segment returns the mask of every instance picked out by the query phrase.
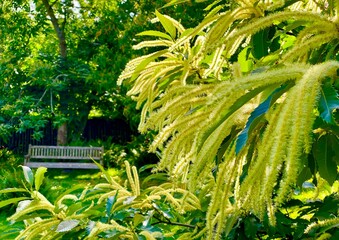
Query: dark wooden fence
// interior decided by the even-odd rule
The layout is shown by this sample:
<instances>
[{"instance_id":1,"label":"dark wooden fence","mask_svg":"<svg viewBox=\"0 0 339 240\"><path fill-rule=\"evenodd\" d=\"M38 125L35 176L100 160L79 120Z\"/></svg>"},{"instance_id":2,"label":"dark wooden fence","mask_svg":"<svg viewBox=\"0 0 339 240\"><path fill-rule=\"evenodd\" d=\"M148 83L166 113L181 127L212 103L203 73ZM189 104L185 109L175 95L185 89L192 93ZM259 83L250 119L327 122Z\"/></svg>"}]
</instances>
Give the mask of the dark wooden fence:
<instances>
[{"instance_id":1,"label":"dark wooden fence","mask_svg":"<svg viewBox=\"0 0 339 240\"><path fill-rule=\"evenodd\" d=\"M82 135L82 140L87 141L98 139L105 141L109 139L113 142L118 143L123 143L129 141L131 137L131 131L128 124L124 120L120 119L109 120L107 119L95 118L97 119L89 119ZM33 129L29 129L24 132L20 133L15 133L6 141L0 140L0 145L9 149L16 153L21 154L27 154L28 144L37 145L57 145L57 129L52 128L52 124L48 124L43 131L43 138L39 140L32 139Z\"/></svg>"},{"instance_id":2,"label":"dark wooden fence","mask_svg":"<svg viewBox=\"0 0 339 240\"><path fill-rule=\"evenodd\" d=\"M106 139L111 138L112 142L119 143L123 143L131 140L131 131L129 125L122 119L114 119L114 120L98 118L93 118L95 119L89 119L84 130L82 138L87 141L95 139L108 140Z\"/></svg>"}]
</instances>

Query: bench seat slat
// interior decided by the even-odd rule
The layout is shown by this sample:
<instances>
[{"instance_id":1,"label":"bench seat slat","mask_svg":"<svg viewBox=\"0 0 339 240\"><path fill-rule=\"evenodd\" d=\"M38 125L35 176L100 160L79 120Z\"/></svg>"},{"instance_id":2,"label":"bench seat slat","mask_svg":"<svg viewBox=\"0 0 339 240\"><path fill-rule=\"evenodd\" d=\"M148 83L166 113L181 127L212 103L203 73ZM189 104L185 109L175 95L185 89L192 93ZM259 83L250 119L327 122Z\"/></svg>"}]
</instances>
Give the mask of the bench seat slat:
<instances>
[{"instance_id":1,"label":"bench seat slat","mask_svg":"<svg viewBox=\"0 0 339 240\"><path fill-rule=\"evenodd\" d=\"M99 169L98 166L93 163L78 163L54 162L27 162L25 165L32 168L37 168L43 166L43 167L52 168L56 168L73 169Z\"/></svg>"},{"instance_id":2,"label":"bench seat slat","mask_svg":"<svg viewBox=\"0 0 339 240\"><path fill-rule=\"evenodd\" d=\"M93 159L95 160L99 160L102 158L100 157L89 157L73 156L53 156L37 155L33 155L29 157L32 159L58 159L63 160L61 159L65 160L69 159L70 160L89 160Z\"/></svg>"}]
</instances>

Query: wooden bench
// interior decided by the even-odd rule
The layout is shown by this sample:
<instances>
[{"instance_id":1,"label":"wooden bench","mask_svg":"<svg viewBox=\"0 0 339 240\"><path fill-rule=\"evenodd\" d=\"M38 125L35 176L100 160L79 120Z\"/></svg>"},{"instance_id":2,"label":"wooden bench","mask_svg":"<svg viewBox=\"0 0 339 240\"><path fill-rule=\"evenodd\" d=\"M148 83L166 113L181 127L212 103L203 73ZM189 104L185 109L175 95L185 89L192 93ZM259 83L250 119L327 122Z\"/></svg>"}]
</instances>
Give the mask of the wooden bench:
<instances>
[{"instance_id":1,"label":"wooden bench","mask_svg":"<svg viewBox=\"0 0 339 240\"><path fill-rule=\"evenodd\" d=\"M91 160L99 161L102 166L103 164L102 155L103 157L104 147L89 147L67 146L39 146L29 145L28 153L29 154L25 155L24 165L33 168L37 168L43 166L49 168L54 168L77 169L98 169L98 166ZM47 162L42 160L57 160ZM41 160L39 161L31 161L31 159Z\"/></svg>"}]
</instances>

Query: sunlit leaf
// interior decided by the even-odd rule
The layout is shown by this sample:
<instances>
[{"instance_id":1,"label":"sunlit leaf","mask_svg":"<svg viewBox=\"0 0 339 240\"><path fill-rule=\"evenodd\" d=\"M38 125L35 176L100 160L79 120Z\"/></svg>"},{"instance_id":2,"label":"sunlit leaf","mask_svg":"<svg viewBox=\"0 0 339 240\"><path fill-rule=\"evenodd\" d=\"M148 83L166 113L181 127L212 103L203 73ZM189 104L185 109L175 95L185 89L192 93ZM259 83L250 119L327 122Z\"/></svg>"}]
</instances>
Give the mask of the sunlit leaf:
<instances>
[{"instance_id":1,"label":"sunlit leaf","mask_svg":"<svg viewBox=\"0 0 339 240\"><path fill-rule=\"evenodd\" d=\"M20 201L30 199L27 197L20 197L18 198L13 198L5 200L0 202L0 208L1 208L8 205L19 202Z\"/></svg>"},{"instance_id":2,"label":"sunlit leaf","mask_svg":"<svg viewBox=\"0 0 339 240\"><path fill-rule=\"evenodd\" d=\"M133 219L133 223L134 227L136 227L145 220L145 216L141 214L135 214Z\"/></svg>"},{"instance_id":3,"label":"sunlit leaf","mask_svg":"<svg viewBox=\"0 0 339 240\"><path fill-rule=\"evenodd\" d=\"M164 8L167 7L183 3L189 2L192 0L173 0L163 6Z\"/></svg>"},{"instance_id":4,"label":"sunlit leaf","mask_svg":"<svg viewBox=\"0 0 339 240\"><path fill-rule=\"evenodd\" d=\"M172 41L173 39L168 35L164 33L159 31L155 31L149 30L150 31L145 31L137 34L137 36L151 36L163 38L167 39Z\"/></svg>"},{"instance_id":5,"label":"sunlit leaf","mask_svg":"<svg viewBox=\"0 0 339 240\"><path fill-rule=\"evenodd\" d=\"M334 88L330 83L327 83L323 85L319 102L319 110L321 118L326 122L330 124L336 124L332 113L335 109L339 109L339 101L338 94Z\"/></svg>"},{"instance_id":6,"label":"sunlit leaf","mask_svg":"<svg viewBox=\"0 0 339 240\"><path fill-rule=\"evenodd\" d=\"M127 205L132 203L137 196L130 196L132 197L127 197L123 202L124 205Z\"/></svg>"},{"instance_id":7,"label":"sunlit leaf","mask_svg":"<svg viewBox=\"0 0 339 240\"><path fill-rule=\"evenodd\" d=\"M39 191L41 185L44 179L44 175L47 171L47 168L45 167L39 167L36 172L35 175L35 187L36 191Z\"/></svg>"},{"instance_id":8,"label":"sunlit leaf","mask_svg":"<svg viewBox=\"0 0 339 240\"><path fill-rule=\"evenodd\" d=\"M238 61L240 65L242 73L243 72L248 72L252 70L253 66L253 61L249 59L250 48L248 47L247 47L240 52L238 56Z\"/></svg>"},{"instance_id":9,"label":"sunlit leaf","mask_svg":"<svg viewBox=\"0 0 339 240\"><path fill-rule=\"evenodd\" d=\"M58 226L56 230L56 232L67 232L73 229L79 225L80 221L78 220L64 220L66 221L62 221Z\"/></svg>"},{"instance_id":10,"label":"sunlit leaf","mask_svg":"<svg viewBox=\"0 0 339 240\"><path fill-rule=\"evenodd\" d=\"M0 193L6 193L21 192L27 192L27 190L23 188L8 188L0 190Z\"/></svg>"},{"instance_id":11,"label":"sunlit leaf","mask_svg":"<svg viewBox=\"0 0 339 240\"><path fill-rule=\"evenodd\" d=\"M26 166L22 166L23 171L25 179L32 187L33 184L33 174L32 170L28 167Z\"/></svg>"},{"instance_id":12,"label":"sunlit leaf","mask_svg":"<svg viewBox=\"0 0 339 240\"><path fill-rule=\"evenodd\" d=\"M157 11L156 10L156 15L164 28L165 29L167 33L169 33L172 38L174 39L176 36L176 29L172 22L165 16L161 14Z\"/></svg>"}]
</instances>

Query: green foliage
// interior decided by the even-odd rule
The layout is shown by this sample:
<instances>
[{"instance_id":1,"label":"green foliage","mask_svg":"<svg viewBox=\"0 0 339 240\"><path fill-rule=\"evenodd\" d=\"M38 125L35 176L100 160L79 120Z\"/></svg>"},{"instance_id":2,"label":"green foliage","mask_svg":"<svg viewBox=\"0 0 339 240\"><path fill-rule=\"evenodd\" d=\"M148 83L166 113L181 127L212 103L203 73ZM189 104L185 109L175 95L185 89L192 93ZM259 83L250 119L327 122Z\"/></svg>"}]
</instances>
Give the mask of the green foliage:
<instances>
[{"instance_id":1,"label":"green foliage","mask_svg":"<svg viewBox=\"0 0 339 240\"><path fill-rule=\"evenodd\" d=\"M0 189L4 189L12 187L15 188L15 187L18 188L21 186L21 182L23 178L23 175L21 171L18 172L14 167L9 167L5 168L2 168L0 174L1 172L0 181ZM0 196L0 200L6 200L12 198L23 197L26 195L21 192L17 193L11 192L13 193L1 194Z\"/></svg>"},{"instance_id":2,"label":"green foliage","mask_svg":"<svg viewBox=\"0 0 339 240\"><path fill-rule=\"evenodd\" d=\"M152 164L156 163L158 159L154 154L149 154L147 151L152 139L153 139L153 134L149 133L151 134L132 136L132 140L122 146L122 144L114 143L106 144L105 148L104 159L105 164L107 164L107 167L115 167L122 168L124 164L124 161L128 161L129 163L134 165L138 167L142 167L143 165Z\"/></svg>"},{"instance_id":3,"label":"green foliage","mask_svg":"<svg viewBox=\"0 0 339 240\"><path fill-rule=\"evenodd\" d=\"M13 166L17 165L18 162L17 158L12 151L11 151L6 148L2 148L1 146L0 153L0 166L2 170L5 166Z\"/></svg>"},{"instance_id":4,"label":"green foliage","mask_svg":"<svg viewBox=\"0 0 339 240\"><path fill-rule=\"evenodd\" d=\"M277 211L290 196L301 174L311 177L306 172L316 176L317 172L331 184L338 178L338 126L336 119L338 104L338 71L339 67L337 45L339 37L337 28L338 0L327 6L314 1L239 1L233 4L226 1L213 1L207 8L206 16L197 26L187 29L176 20L164 14L156 13L157 19L166 33L148 31L140 34L146 36L153 35L154 40L147 40L136 45L135 49L154 47L153 52L130 61L120 76L118 83L124 82L132 86L128 93L142 110L139 130L144 133L152 129L158 132L150 148L151 152L161 150L161 160L156 169L167 171L171 177L179 183L187 183L188 190L195 193L207 188L211 197L206 214L206 228L200 232L208 239L218 239L229 234L239 218L247 214L252 214L263 221L266 215L271 226L277 224ZM184 1L171 1L170 5ZM330 226L332 220L326 219Z\"/></svg>"},{"instance_id":5,"label":"green foliage","mask_svg":"<svg viewBox=\"0 0 339 240\"><path fill-rule=\"evenodd\" d=\"M328 196L323 200L312 201L305 203L295 199L287 201L275 214L277 221L277 225L273 227L270 226L267 215L265 216L263 221L261 221L252 214L240 219L239 220L226 239L257 239L257 238L261 239L265 238L274 239L278 238L287 239L306 239L310 238L315 239L319 239L323 236L327 235L329 239L334 239L338 236L335 225L330 225L330 221L328 221L328 228L325 227L321 228L321 221L325 219L330 219L338 215L339 198L337 194L333 194ZM310 222L318 222L318 224L310 225Z\"/></svg>"},{"instance_id":6,"label":"green foliage","mask_svg":"<svg viewBox=\"0 0 339 240\"><path fill-rule=\"evenodd\" d=\"M43 238L52 239L79 238L92 239L117 237L127 239L139 238L144 239L177 239L195 234L188 230L196 230L200 227L193 224L201 214L190 214L195 211L199 212L201 208L199 199L191 193L169 182L161 184L150 184L146 189L141 189L137 169L133 167L126 161L127 184L123 185L118 182L99 165L106 181L93 186L85 185L76 185L68 189L59 195L54 202L50 202L47 198L38 191L44 179L45 168L38 168L35 173L27 167L22 167L24 174L24 187L8 188L0 190L2 194L25 192L27 196L11 198L0 202L0 208L17 202L16 212L7 219L13 222L25 222L25 229L17 233L16 239L28 239ZM2 233L14 235L12 231Z\"/></svg>"},{"instance_id":7,"label":"green foliage","mask_svg":"<svg viewBox=\"0 0 339 240\"><path fill-rule=\"evenodd\" d=\"M136 34L146 29L154 15L154 10L166 4L166 0L148 1L118 1L114 0L104 1L100 0L82 1L50 1L7 0L0 3L0 24L1 28L0 45L1 56L0 63L0 80L2 87L0 91L0 137L7 139L15 131L24 131L28 128L34 129L35 133L33 137L37 139L41 137L42 129L48 121L52 121L55 127L68 123L68 129L69 141L79 140L89 114L91 110L96 110L106 117L126 117L134 126L135 116L139 115L134 107L134 103L126 94L126 88L117 86L116 80L128 60L133 57L147 52L143 50L136 52L132 51L132 47ZM192 2L192 9L179 6L164 10L170 12L176 16L182 16L182 21L191 25L202 17L202 6ZM54 24L58 25L60 34L64 34L65 42L63 46L52 22L46 7L48 3L57 20ZM61 44L65 49L64 54L60 53Z\"/></svg>"}]
</instances>

